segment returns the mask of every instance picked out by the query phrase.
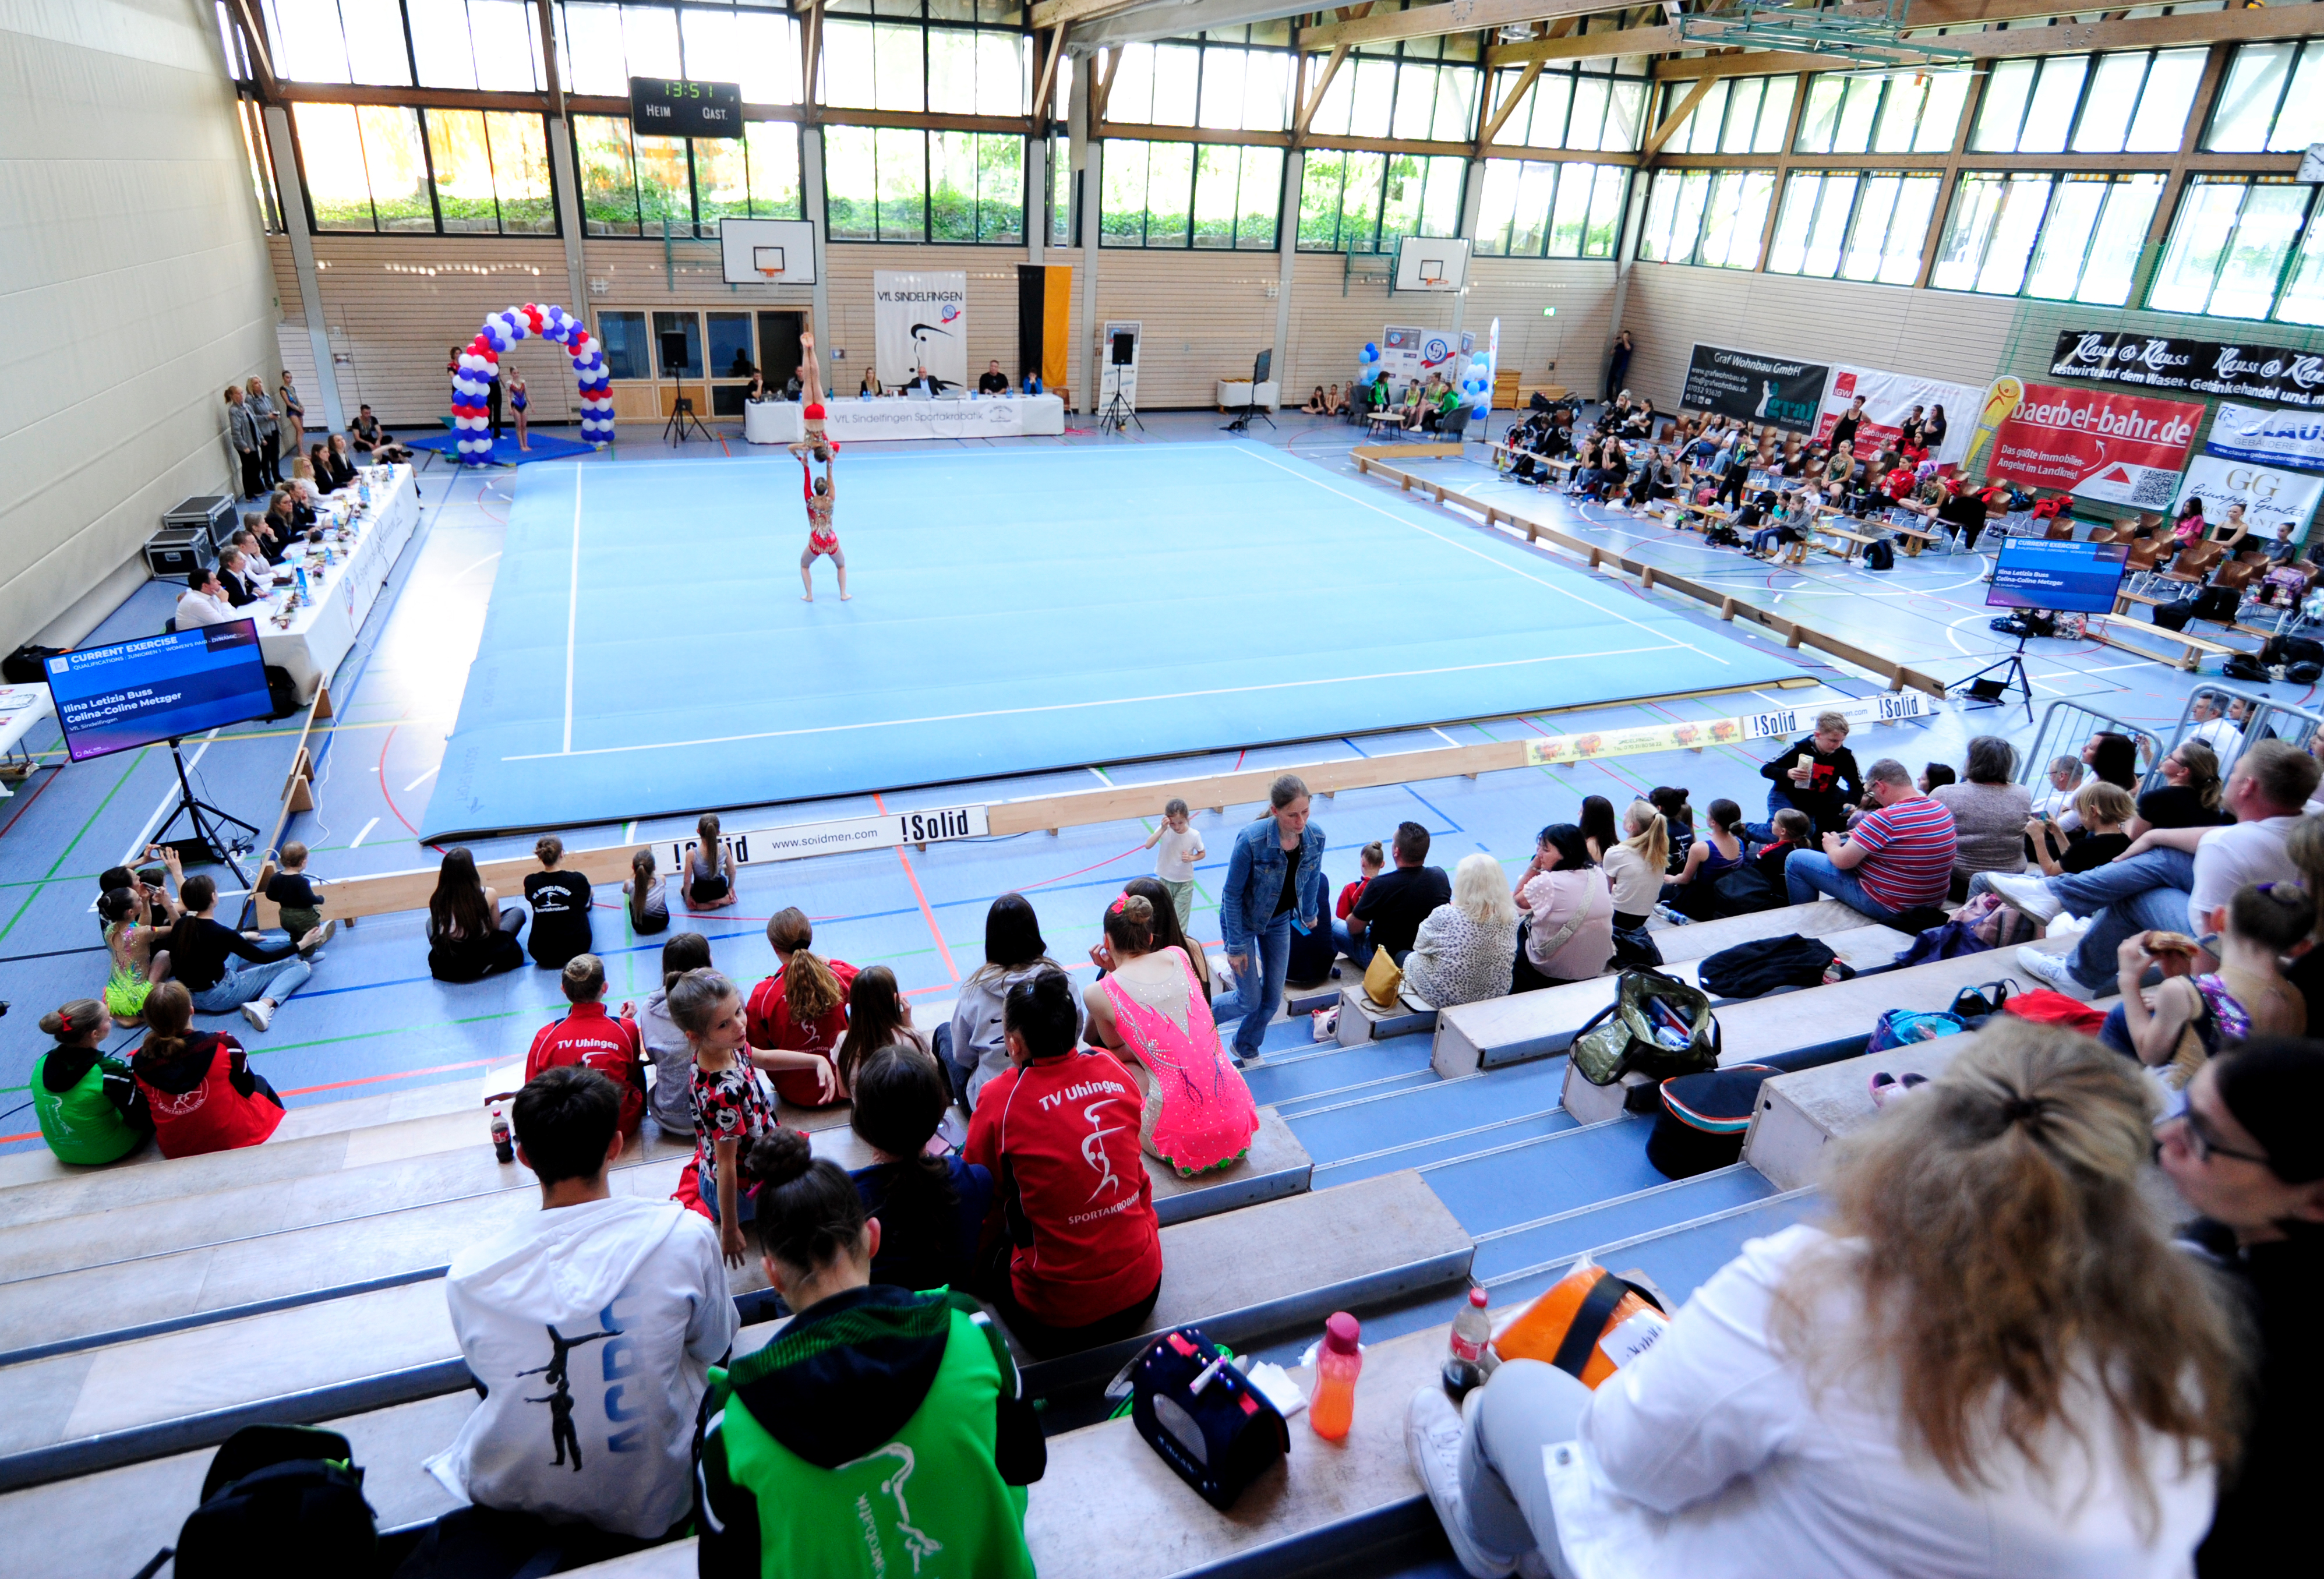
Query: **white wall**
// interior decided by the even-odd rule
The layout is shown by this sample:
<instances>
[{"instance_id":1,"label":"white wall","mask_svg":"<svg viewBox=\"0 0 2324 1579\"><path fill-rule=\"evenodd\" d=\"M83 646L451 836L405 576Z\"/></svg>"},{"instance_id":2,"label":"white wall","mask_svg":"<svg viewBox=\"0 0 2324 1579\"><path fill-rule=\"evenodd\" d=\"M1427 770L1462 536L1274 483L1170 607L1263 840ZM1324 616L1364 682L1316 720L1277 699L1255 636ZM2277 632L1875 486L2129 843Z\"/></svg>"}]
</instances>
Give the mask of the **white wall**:
<instances>
[{"instance_id":1,"label":"white wall","mask_svg":"<svg viewBox=\"0 0 2324 1579\"><path fill-rule=\"evenodd\" d=\"M221 393L227 382L278 373L275 290L211 6L204 0L0 0L0 651L43 631L138 550L166 510L189 494L230 491Z\"/></svg>"}]
</instances>

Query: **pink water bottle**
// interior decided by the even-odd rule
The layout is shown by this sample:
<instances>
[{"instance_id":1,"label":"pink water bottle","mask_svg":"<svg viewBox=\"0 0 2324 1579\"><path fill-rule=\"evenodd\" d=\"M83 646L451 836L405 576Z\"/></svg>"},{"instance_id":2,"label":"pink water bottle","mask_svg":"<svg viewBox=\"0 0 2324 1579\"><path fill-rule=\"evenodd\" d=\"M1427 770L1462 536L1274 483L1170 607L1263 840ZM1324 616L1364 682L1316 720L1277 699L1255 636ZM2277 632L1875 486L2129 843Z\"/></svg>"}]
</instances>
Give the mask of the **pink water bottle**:
<instances>
[{"instance_id":1,"label":"pink water bottle","mask_svg":"<svg viewBox=\"0 0 2324 1579\"><path fill-rule=\"evenodd\" d=\"M1351 1315L1342 1312L1329 1316L1317 1363L1316 1389L1308 1407L1311 1425L1316 1434L1329 1440L1342 1440L1351 1427L1355 1389L1362 1363L1360 1324Z\"/></svg>"}]
</instances>

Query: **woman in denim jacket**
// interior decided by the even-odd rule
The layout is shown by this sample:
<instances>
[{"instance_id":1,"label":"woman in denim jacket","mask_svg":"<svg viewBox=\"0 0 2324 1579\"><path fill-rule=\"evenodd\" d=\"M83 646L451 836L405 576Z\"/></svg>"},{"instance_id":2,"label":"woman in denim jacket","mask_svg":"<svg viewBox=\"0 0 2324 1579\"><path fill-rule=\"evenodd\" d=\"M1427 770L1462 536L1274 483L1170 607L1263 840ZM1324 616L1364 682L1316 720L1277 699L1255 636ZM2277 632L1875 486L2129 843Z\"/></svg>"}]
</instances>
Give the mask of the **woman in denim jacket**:
<instances>
[{"instance_id":1,"label":"woman in denim jacket","mask_svg":"<svg viewBox=\"0 0 2324 1579\"><path fill-rule=\"evenodd\" d=\"M1219 910L1224 947L1237 981L1235 1001L1222 1003L1218 1018L1242 1017L1233 1038L1236 1057L1246 1065L1259 1059L1260 1040L1280 1001L1287 969L1293 928L1304 933L1323 922L1324 835L1309 823L1310 794L1301 779L1286 773L1269 788L1270 813L1245 827L1234 841Z\"/></svg>"}]
</instances>

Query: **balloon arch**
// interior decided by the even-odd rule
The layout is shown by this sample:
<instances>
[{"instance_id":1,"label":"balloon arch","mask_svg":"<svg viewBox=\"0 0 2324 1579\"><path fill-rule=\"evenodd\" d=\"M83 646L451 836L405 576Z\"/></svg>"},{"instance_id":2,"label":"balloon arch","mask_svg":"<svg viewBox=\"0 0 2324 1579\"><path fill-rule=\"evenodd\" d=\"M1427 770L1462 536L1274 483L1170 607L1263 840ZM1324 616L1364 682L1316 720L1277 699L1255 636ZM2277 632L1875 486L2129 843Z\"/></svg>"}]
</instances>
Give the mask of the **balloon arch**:
<instances>
[{"instance_id":1,"label":"balloon arch","mask_svg":"<svg viewBox=\"0 0 2324 1579\"><path fill-rule=\"evenodd\" d=\"M553 340L567 347L577 379L582 439L592 443L610 442L613 434L613 403L609 393L609 375L601 344L582 321L559 306L541 307L527 303L486 317L477 336L459 353L452 381L452 412L459 461L467 464L488 464L492 446L487 402L499 371L499 359L518 341L532 336Z\"/></svg>"}]
</instances>

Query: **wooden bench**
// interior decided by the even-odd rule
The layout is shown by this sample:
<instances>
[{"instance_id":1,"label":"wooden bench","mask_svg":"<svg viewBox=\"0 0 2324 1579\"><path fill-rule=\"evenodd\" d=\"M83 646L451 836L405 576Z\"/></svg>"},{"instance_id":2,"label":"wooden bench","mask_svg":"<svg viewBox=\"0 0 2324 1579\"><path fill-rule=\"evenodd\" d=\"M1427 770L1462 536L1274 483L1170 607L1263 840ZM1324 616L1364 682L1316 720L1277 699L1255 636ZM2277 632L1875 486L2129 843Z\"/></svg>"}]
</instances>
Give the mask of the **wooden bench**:
<instances>
[{"instance_id":1,"label":"wooden bench","mask_svg":"<svg viewBox=\"0 0 2324 1579\"><path fill-rule=\"evenodd\" d=\"M1889 529L1904 544L1907 557L1916 557L1927 548L1932 547L1942 540L1941 533L1928 529L1891 523Z\"/></svg>"},{"instance_id":2,"label":"wooden bench","mask_svg":"<svg viewBox=\"0 0 2324 1579\"><path fill-rule=\"evenodd\" d=\"M2164 601L2150 596L2117 589L2115 614L2141 633L2180 643L2182 651L2173 666L2188 673L2197 672L2204 656L2226 658L2243 650L2184 631L2173 631L2165 626L2127 619L2130 605L2142 605L2151 608ZM2095 618L2087 623L2086 631L2091 638L2135 655L2162 661L2165 660L2126 639L2112 634L2112 622Z\"/></svg>"},{"instance_id":3,"label":"wooden bench","mask_svg":"<svg viewBox=\"0 0 2324 1579\"><path fill-rule=\"evenodd\" d=\"M1611 975L1460 1006L1440 1012L1431 1065L1445 1079L1563 1053L1580 1029L1612 1000L1617 976ZM1726 946L1796 932L1821 939L1846 962L1858 970L1888 964L1911 940L1893 928L1868 923L1860 914L1834 904L1848 917L1848 924L1818 932L1799 925L1734 935L1731 941L1677 958L1666 951L1662 973L1695 984L1702 959ZM1655 932L1657 942L1724 922Z\"/></svg>"},{"instance_id":4,"label":"wooden bench","mask_svg":"<svg viewBox=\"0 0 2324 1579\"><path fill-rule=\"evenodd\" d=\"M1811 529L1817 536L1840 539L1847 546L1836 549L1828 544L1819 542L1816 546L1848 561L1854 561L1864 549L1879 540L1876 537L1820 521Z\"/></svg>"},{"instance_id":5,"label":"wooden bench","mask_svg":"<svg viewBox=\"0 0 2324 1579\"><path fill-rule=\"evenodd\" d=\"M14 1407L0 1421L0 1491L28 1486L213 1445L255 1421L309 1422L457 1391L471 1385L438 1283L427 1280L10 1365L3 1371ZM1166 1277L1148 1331L1196 1322L1239 1349L1315 1325L1334 1309L1399 1298L1461 1282L1469 1270L1473 1243L1416 1173L1405 1170L1162 1229ZM1105 1379L1143 1339L1025 1366L1028 1387L1051 1390ZM745 1320L763 1325L775 1308L755 1257L729 1275Z\"/></svg>"},{"instance_id":6,"label":"wooden bench","mask_svg":"<svg viewBox=\"0 0 2324 1579\"><path fill-rule=\"evenodd\" d=\"M1779 1075L1765 1082L1746 1137L1744 1159L1782 1190L1803 1187L1817 1183L1822 1150L1831 1141L1868 1122L1878 1113L1870 1097L1868 1066L1899 1076L1914 1072L1932 1078L1948 1066L1964 1038L1948 1037L1894 1048L1877 1055Z\"/></svg>"}]
</instances>

